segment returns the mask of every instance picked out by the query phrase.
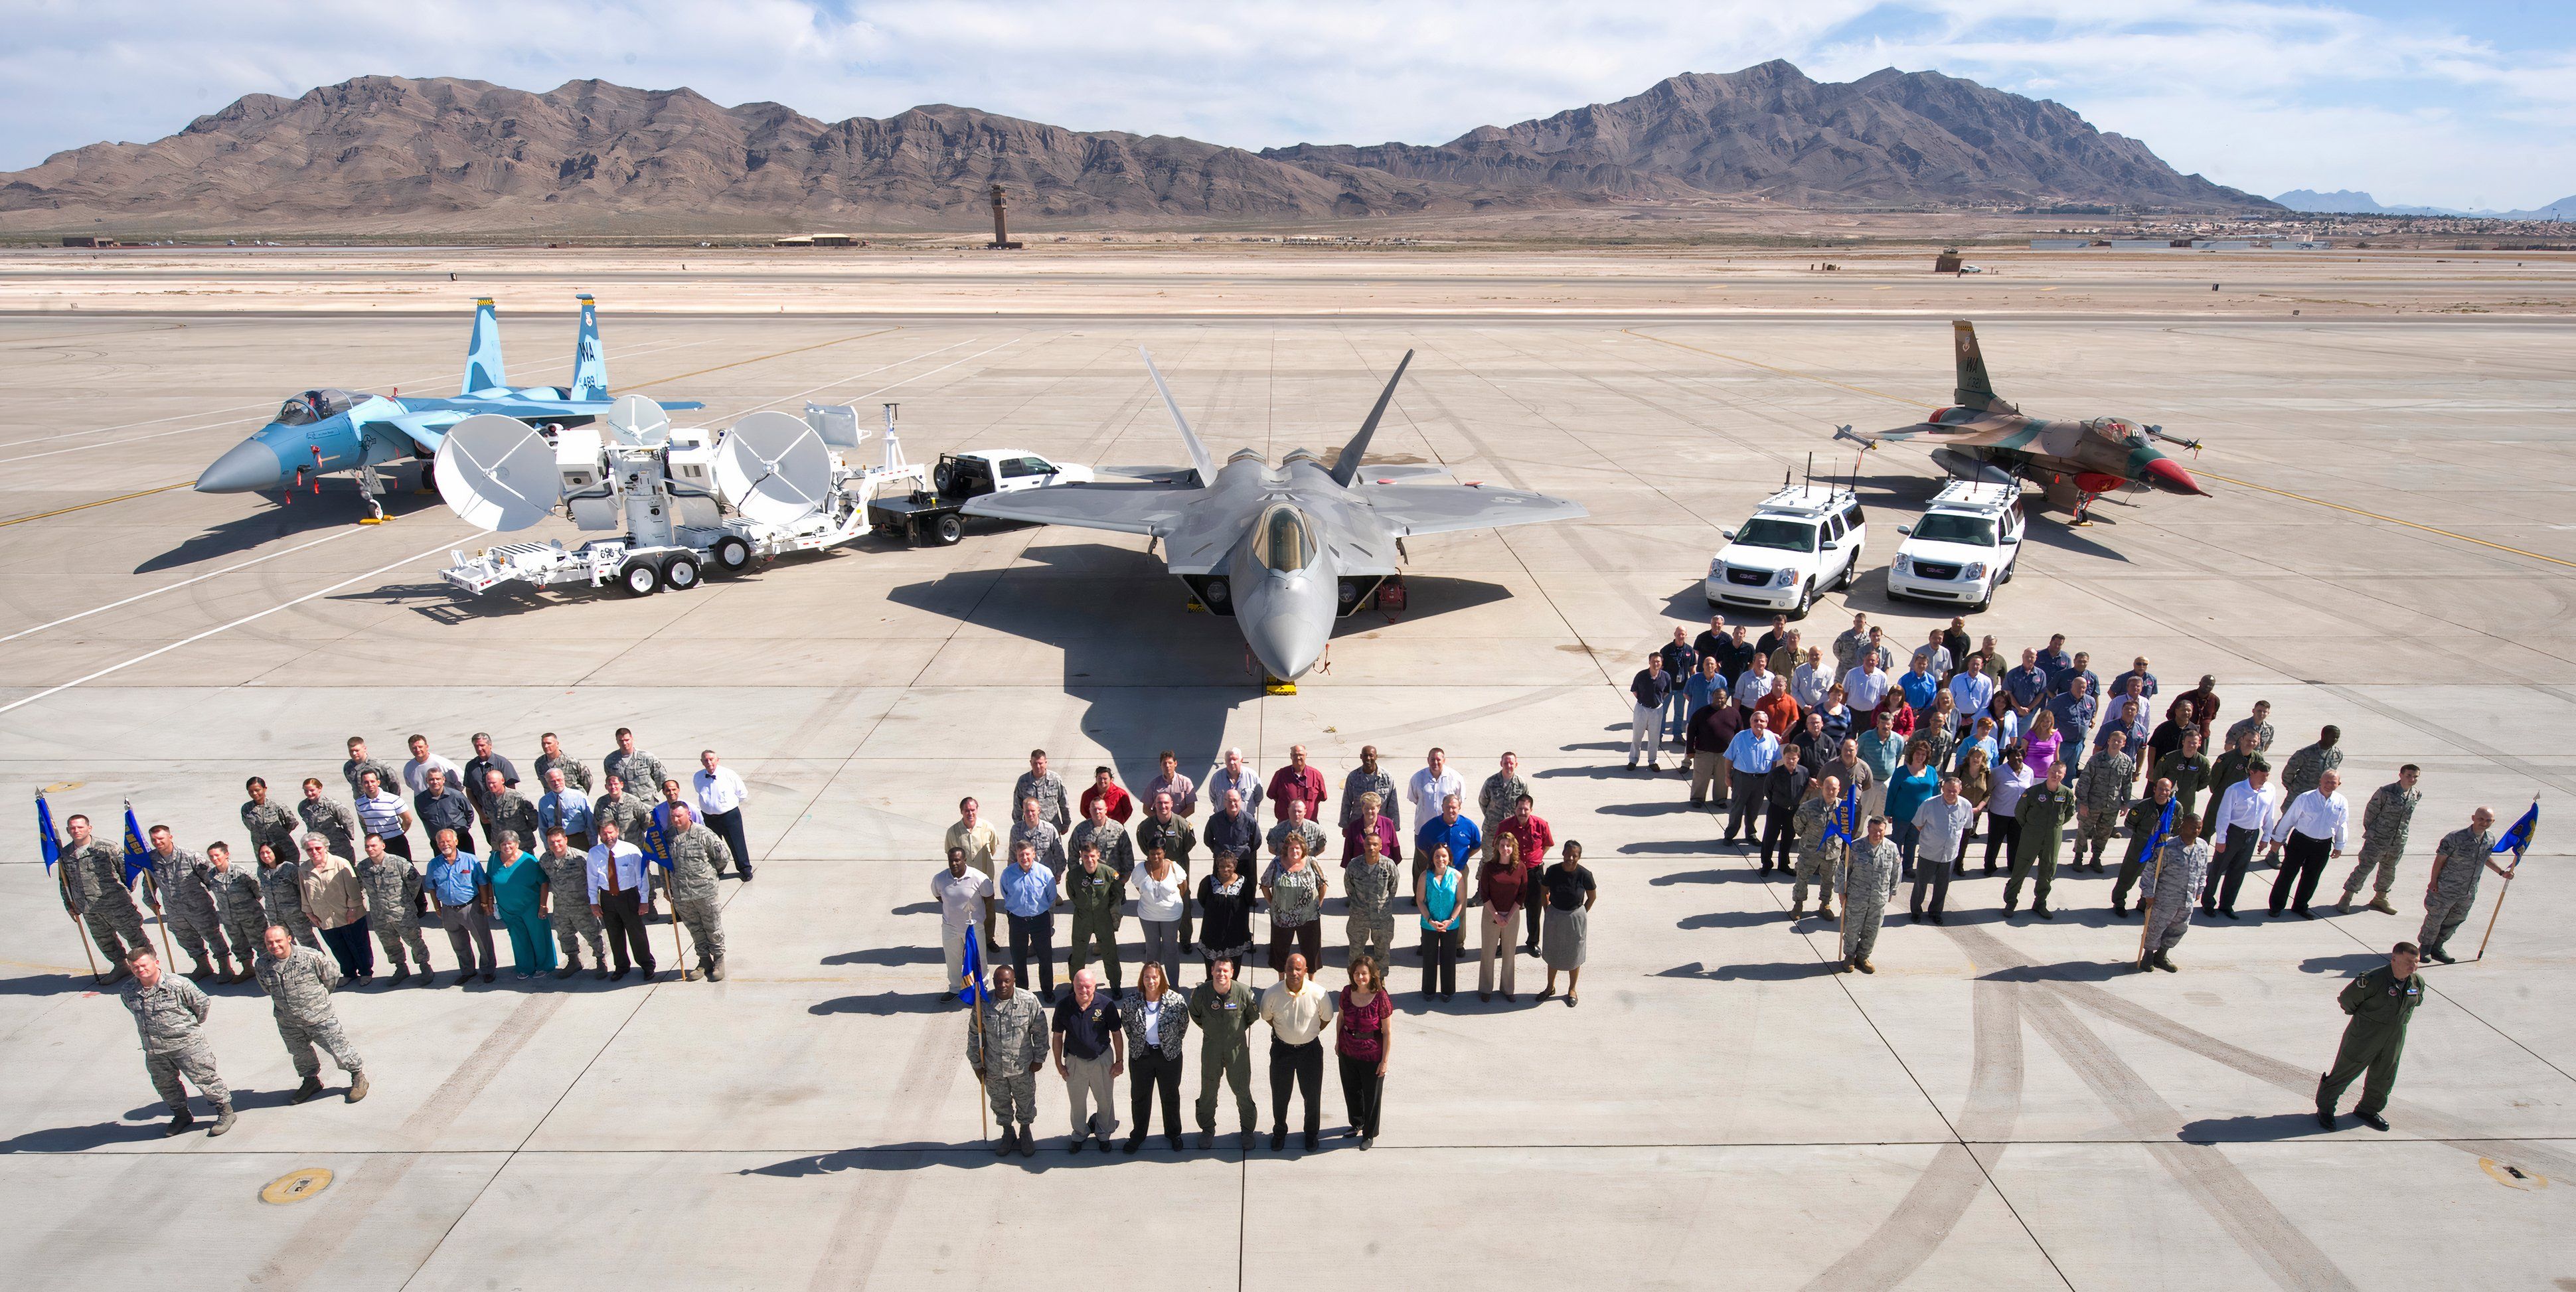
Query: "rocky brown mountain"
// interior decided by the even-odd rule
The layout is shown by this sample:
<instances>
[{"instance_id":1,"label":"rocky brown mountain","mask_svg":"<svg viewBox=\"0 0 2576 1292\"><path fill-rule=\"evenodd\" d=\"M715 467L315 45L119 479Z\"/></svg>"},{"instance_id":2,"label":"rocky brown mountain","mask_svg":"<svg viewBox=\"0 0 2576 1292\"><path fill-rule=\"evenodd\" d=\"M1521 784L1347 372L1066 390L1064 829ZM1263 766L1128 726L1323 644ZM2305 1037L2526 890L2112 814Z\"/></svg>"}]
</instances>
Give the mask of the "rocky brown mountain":
<instances>
[{"instance_id":1,"label":"rocky brown mountain","mask_svg":"<svg viewBox=\"0 0 2576 1292\"><path fill-rule=\"evenodd\" d=\"M1520 192L1543 189L1644 203L1713 195L1751 197L1791 207L2084 203L2209 210L2269 209L2268 200L2175 171L2139 141L2098 131L2070 109L1931 72L1903 73L1888 68L1849 83L1819 83L1783 60L1728 74L1678 75L1637 96L1506 127L1482 127L1444 145L1310 146L1265 151L1264 156L1316 167L1364 167L1407 178Z\"/></svg>"},{"instance_id":2,"label":"rocky brown mountain","mask_svg":"<svg viewBox=\"0 0 2576 1292\"><path fill-rule=\"evenodd\" d=\"M2096 131L2068 109L1931 73L1882 72L1849 84L1818 84L1783 62L1731 74L1677 76L1636 97L1508 127L1483 127L1445 145L1315 146L1256 153L1178 137L1082 132L945 105L827 123L770 102L723 107L690 90L644 91L586 79L540 94L470 80L362 77L290 99L252 94L156 143L87 145L0 179L0 228L490 234L863 228L974 229L986 220L985 187L1007 185L1020 227L1324 220L1442 210L1752 200L1787 206L1929 206L2066 201L2199 209L2268 207L2264 200L2174 172L2137 141Z\"/></svg>"}]
</instances>

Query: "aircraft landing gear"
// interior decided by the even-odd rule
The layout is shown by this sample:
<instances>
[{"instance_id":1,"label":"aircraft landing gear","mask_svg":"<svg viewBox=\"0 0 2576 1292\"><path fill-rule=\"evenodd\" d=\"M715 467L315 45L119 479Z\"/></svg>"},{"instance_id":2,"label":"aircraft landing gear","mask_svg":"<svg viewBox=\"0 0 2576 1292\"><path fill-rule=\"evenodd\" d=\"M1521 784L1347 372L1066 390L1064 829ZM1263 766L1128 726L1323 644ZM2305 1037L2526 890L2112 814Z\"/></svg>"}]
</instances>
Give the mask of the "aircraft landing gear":
<instances>
[{"instance_id":1,"label":"aircraft landing gear","mask_svg":"<svg viewBox=\"0 0 2576 1292\"><path fill-rule=\"evenodd\" d=\"M2089 514L2089 508L2098 495L2088 492L2078 494L2078 500L2069 527L2089 527L2092 523Z\"/></svg>"}]
</instances>

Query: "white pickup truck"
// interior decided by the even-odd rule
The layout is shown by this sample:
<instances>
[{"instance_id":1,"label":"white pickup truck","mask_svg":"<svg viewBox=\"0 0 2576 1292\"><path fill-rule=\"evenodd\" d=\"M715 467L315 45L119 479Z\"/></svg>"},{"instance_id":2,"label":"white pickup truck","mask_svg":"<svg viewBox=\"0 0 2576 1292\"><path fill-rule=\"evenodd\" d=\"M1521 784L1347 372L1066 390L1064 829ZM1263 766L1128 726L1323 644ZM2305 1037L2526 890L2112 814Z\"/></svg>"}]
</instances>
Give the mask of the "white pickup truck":
<instances>
[{"instance_id":1,"label":"white pickup truck","mask_svg":"<svg viewBox=\"0 0 2576 1292\"><path fill-rule=\"evenodd\" d=\"M989 449L943 454L931 474L931 488L873 500L869 506L871 526L917 541L927 537L943 545L958 543L965 532L963 506L970 498L1060 484L1085 483L1095 480L1092 468L1055 462L1021 449Z\"/></svg>"}]
</instances>

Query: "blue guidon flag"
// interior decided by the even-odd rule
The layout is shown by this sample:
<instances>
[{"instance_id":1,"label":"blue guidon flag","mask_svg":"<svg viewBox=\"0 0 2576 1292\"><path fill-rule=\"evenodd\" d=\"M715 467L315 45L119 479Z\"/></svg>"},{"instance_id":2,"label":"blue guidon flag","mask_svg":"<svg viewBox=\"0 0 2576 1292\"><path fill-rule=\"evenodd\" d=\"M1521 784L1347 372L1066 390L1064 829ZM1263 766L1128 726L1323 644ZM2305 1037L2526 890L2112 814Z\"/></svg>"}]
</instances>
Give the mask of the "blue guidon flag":
<instances>
[{"instance_id":1,"label":"blue guidon flag","mask_svg":"<svg viewBox=\"0 0 2576 1292\"><path fill-rule=\"evenodd\" d=\"M984 980L981 946L982 939L976 929L970 927L963 938L963 962L959 983L951 985L957 987L960 1001L981 1007L988 998Z\"/></svg>"},{"instance_id":2,"label":"blue guidon flag","mask_svg":"<svg viewBox=\"0 0 2576 1292\"><path fill-rule=\"evenodd\" d=\"M123 881L128 890L132 889L139 875L149 872L152 868L149 850L130 803L124 804Z\"/></svg>"},{"instance_id":3,"label":"blue guidon flag","mask_svg":"<svg viewBox=\"0 0 2576 1292\"><path fill-rule=\"evenodd\" d=\"M41 858L49 875L60 859L61 848L60 839L51 816L49 804L41 791L35 795L35 802Z\"/></svg>"},{"instance_id":4,"label":"blue guidon flag","mask_svg":"<svg viewBox=\"0 0 2576 1292\"><path fill-rule=\"evenodd\" d=\"M2530 846L2536 833L2538 806L2536 799L2523 815L2496 841L2490 855L2510 851L2515 855L2517 867Z\"/></svg>"}]
</instances>

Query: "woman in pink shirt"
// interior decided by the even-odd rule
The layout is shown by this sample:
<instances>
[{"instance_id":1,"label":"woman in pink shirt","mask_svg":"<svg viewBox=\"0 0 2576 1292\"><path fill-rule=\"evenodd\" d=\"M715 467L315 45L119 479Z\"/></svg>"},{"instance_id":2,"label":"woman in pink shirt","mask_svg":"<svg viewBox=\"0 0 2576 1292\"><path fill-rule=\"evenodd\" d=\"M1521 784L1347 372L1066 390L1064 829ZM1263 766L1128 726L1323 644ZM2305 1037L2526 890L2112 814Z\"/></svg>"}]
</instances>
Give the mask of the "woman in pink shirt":
<instances>
[{"instance_id":1,"label":"woman in pink shirt","mask_svg":"<svg viewBox=\"0 0 2576 1292\"><path fill-rule=\"evenodd\" d=\"M2063 737L2057 732L2053 713L2042 708L2035 715L2029 736L2024 740L2024 761L2029 770L2034 783L2045 779L2049 769L2058 758Z\"/></svg>"},{"instance_id":2,"label":"woman in pink shirt","mask_svg":"<svg viewBox=\"0 0 2576 1292\"><path fill-rule=\"evenodd\" d=\"M1365 954L1350 963L1349 984L1338 994L1335 1047L1346 1106L1353 1122L1349 1133L1359 1138L1363 1151L1371 1147L1380 1130L1381 1104L1391 1042L1392 1006L1382 984L1380 965Z\"/></svg>"}]
</instances>

